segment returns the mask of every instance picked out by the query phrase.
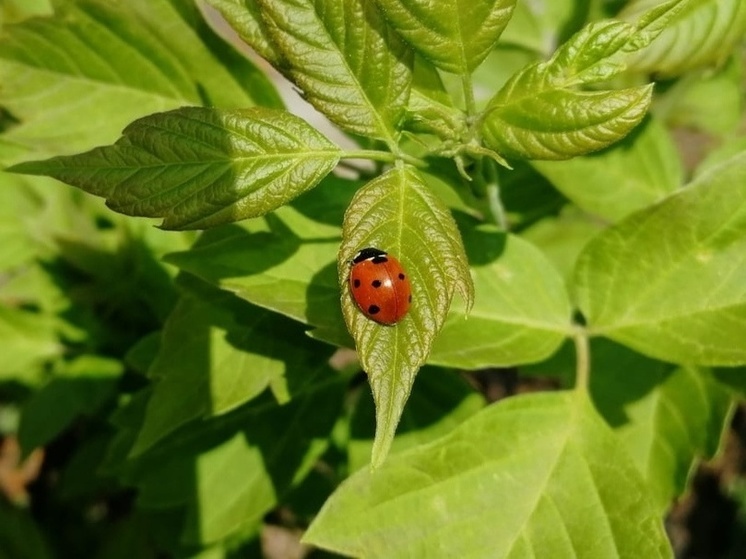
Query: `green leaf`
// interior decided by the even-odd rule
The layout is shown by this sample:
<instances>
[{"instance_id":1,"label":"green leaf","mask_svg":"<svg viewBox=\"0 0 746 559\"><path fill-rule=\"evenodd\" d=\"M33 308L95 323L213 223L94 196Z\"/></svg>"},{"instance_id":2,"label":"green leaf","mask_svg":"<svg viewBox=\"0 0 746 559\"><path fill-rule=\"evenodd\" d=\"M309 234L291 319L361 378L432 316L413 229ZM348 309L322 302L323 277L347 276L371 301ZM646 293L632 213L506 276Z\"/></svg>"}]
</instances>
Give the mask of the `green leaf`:
<instances>
[{"instance_id":1,"label":"green leaf","mask_svg":"<svg viewBox=\"0 0 746 559\"><path fill-rule=\"evenodd\" d=\"M271 80L266 73L213 30L205 20L198 4L183 0L137 0L126 3L127 8L136 15L137 21L148 27L168 50L174 53L186 72L197 85L202 103L207 106L221 108L244 108L255 105L277 108L285 107Z\"/></svg>"},{"instance_id":2,"label":"green leaf","mask_svg":"<svg viewBox=\"0 0 746 559\"><path fill-rule=\"evenodd\" d=\"M54 318L48 315L35 313L30 311L8 307L0 305L0 340L2 340L2 359L0 363L0 378L15 377L19 380L34 383L38 375L38 368L44 363L61 355L64 349L57 336Z\"/></svg>"},{"instance_id":3,"label":"green leaf","mask_svg":"<svg viewBox=\"0 0 746 559\"><path fill-rule=\"evenodd\" d=\"M680 2L683 6L650 45L634 54L629 61L629 68L638 72L654 73L669 76L678 76L692 69L710 65L717 65L723 62L742 39L746 28L746 6L741 0L700 0L698 1ZM627 20L635 19L643 12L658 3L650 0L637 0L627 4L618 17Z\"/></svg>"},{"instance_id":4,"label":"green leaf","mask_svg":"<svg viewBox=\"0 0 746 559\"><path fill-rule=\"evenodd\" d=\"M0 175L0 270L8 272L23 265L29 266L40 249L37 242L39 228L36 219L30 219L32 215L35 218L42 214L44 207L44 200L40 198L27 178L3 172ZM52 183L50 179L41 179L45 182ZM7 278L3 283L7 285Z\"/></svg>"},{"instance_id":5,"label":"green leaf","mask_svg":"<svg viewBox=\"0 0 746 559\"><path fill-rule=\"evenodd\" d=\"M420 373L402 416L398 431L391 448L392 455L407 449L421 446L447 434L460 424L483 408L485 404L484 397L473 389L470 385L451 371L425 366ZM374 402L367 391L363 391L355 407L350 423L350 440L347 445L349 471L353 472L368 465L374 440L374 423L375 415Z\"/></svg>"},{"instance_id":6,"label":"green leaf","mask_svg":"<svg viewBox=\"0 0 746 559\"><path fill-rule=\"evenodd\" d=\"M742 136L736 136L725 142L715 149L709 152L706 157L702 160L694 171L694 178L697 179L726 165L729 165L732 161L740 158L746 150L746 137Z\"/></svg>"},{"instance_id":7,"label":"green leaf","mask_svg":"<svg viewBox=\"0 0 746 559\"><path fill-rule=\"evenodd\" d=\"M440 69L457 74L469 74L484 60L496 43L510 19L516 0L458 0L435 2L418 2L414 0L375 0L387 18L410 45Z\"/></svg>"},{"instance_id":8,"label":"green leaf","mask_svg":"<svg viewBox=\"0 0 746 559\"><path fill-rule=\"evenodd\" d=\"M746 393L746 367L740 367L738 368L718 368L713 371L713 376L720 384L724 385L737 396L742 399Z\"/></svg>"},{"instance_id":9,"label":"green leaf","mask_svg":"<svg viewBox=\"0 0 746 559\"><path fill-rule=\"evenodd\" d=\"M567 37L567 33L577 30L582 24L588 20L588 11L591 6L586 4L580 5L573 0L541 0L534 2L517 2L509 23L500 38L500 46L511 48L518 46L521 50L540 55L545 58L551 55L553 47L563 42Z\"/></svg>"},{"instance_id":10,"label":"green leaf","mask_svg":"<svg viewBox=\"0 0 746 559\"><path fill-rule=\"evenodd\" d=\"M200 104L204 101L227 108L248 107L257 100L278 102L270 83L252 64L234 54L227 57L229 47L216 48L220 39L206 31L195 6L180 2L177 10L168 0L135 0L116 4L103 0L72 0L57 3L55 17L31 19L4 29L0 44L0 102L22 122L6 132L6 137L29 147L39 153L72 153L113 141L126 124L144 115L185 105ZM235 78L226 68L226 61L240 76ZM209 41L217 53L210 52L203 40ZM218 51L224 60L219 62Z\"/></svg>"},{"instance_id":11,"label":"green leaf","mask_svg":"<svg viewBox=\"0 0 746 559\"><path fill-rule=\"evenodd\" d=\"M623 448L582 394L549 393L515 397L484 409L441 440L394 456L376 472L362 470L346 480L327 502L303 538L306 542L350 556L395 559L401 557L478 557L503 558L550 557L554 559L616 557L669 558L673 556L658 512L648 496L647 487Z\"/></svg>"},{"instance_id":12,"label":"green leaf","mask_svg":"<svg viewBox=\"0 0 746 559\"><path fill-rule=\"evenodd\" d=\"M88 355L80 357L64 366L50 382L34 393L28 401L24 403L18 435L21 447L27 452L47 444L70 425L79 415L92 415L108 400L114 396L118 380L123 370L122 363L113 359Z\"/></svg>"},{"instance_id":13,"label":"green leaf","mask_svg":"<svg viewBox=\"0 0 746 559\"><path fill-rule=\"evenodd\" d=\"M267 27L262 18L260 6L256 0L205 0L218 11L245 42L250 46L261 56L279 70L283 70L285 66L282 55L272 43L267 31Z\"/></svg>"},{"instance_id":14,"label":"green leaf","mask_svg":"<svg viewBox=\"0 0 746 559\"><path fill-rule=\"evenodd\" d=\"M327 366L303 371L309 378L307 391L281 407L270 398L264 397L223 416L204 421L187 424L137 459L126 461L118 452L109 457L110 464L115 464L123 483L139 487L138 503L144 509L168 509L184 511L180 539L183 543L205 545L228 537L249 533L257 528L264 515L275 507L289 489L303 480L326 447L328 438L339 415L346 383L342 377L333 374ZM125 418L120 416L117 423L131 426L136 417Z\"/></svg>"},{"instance_id":15,"label":"green leaf","mask_svg":"<svg viewBox=\"0 0 746 559\"><path fill-rule=\"evenodd\" d=\"M610 221L617 221L632 212L658 202L683 185L683 171L676 147L665 128L654 119L647 119L643 124L620 142L600 152L566 161L536 161L532 165L549 180L561 192L582 209Z\"/></svg>"},{"instance_id":16,"label":"green leaf","mask_svg":"<svg viewBox=\"0 0 746 559\"><path fill-rule=\"evenodd\" d=\"M600 235L587 246L580 258L576 272L577 300L592 333L608 337L650 356L677 363L721 365L737 365L746 363L746 347L742 344L746 318L746 195L742 186L746 180L746 153L742 153L707 171L685 189L652 207L634 214Z\"/></svg>"},{"instance_id":17,"label":"green leaf","mask_svg":"<svg viewBox=\"0 0 746 559\"><path fill-rule=\"evenodd\" d=\"M354 192L355 183L328 176L319 186L297 199L293 208L286 206L262 219L221 227L205 232L190 250L169 255L165 259L176 266L251 303L282 314L297 321L322 329L324 335L315 336L335 344L351 347L352 342L343 321L339 303L339 288L336 269L336 258L341 237L339 224Z\"/></svg>"},{"instance_id":18,"label":"green leaf","mask_svg":"<svg viewBox=\"0 0 746 559\"><path fill-rule=\"evenodd\" d=\"M640 122L650 104L652 89L651 85L613 91L578 91L577 86L607 80L624 68L617 58L635 36L635 28L622 22L606 21L589 25L562 46L549 61L532 64L513 76L490 102L481 122L481 130L486 145L506 156L536 159L564 159L598 150L619 140Z\"/></svg>"},{"instance_id":19,"label":"green leaf","mask_svg":"<svg viewBox=\"0 0 746 559\"><path fill-rule=\"evenodd\" d=\"M548 217L536 223L521 233L521 237L538 247L560 273L564 280L566 285L572 285L572 279L578 256L584 247L603 227L599 220L581 211L574 206L566 206L557 217Z\"/></svg>"},{"instance_id":20,"label":"green leaf","mask_svg":"<svg viewBox=\"0 0 746 559\"><path fill-rule=\"evenodd\" d=\"M315 2L311 0L258 0L271 39L289 65L289 75L302 91L306 99L333 122L346 131L384 140L393 145L398 124L403 116L408 97L411 78L411 54L395 33L388 28L373 2L361 0L349 0L329 2Z\"/></svg>"},{"instance_id":21,"label":"green leaf","mask_svg":"<svg viewBox=\"0 0 746 559\"><path fill-rule=\"evenodd\" d=\"M742 77L741 56L732 56L724 66L714 71L708 69L700 72L692 72L685 77L674 82L658 99L661 105L666 107L665 115L667 123L677 128L694 128L711 134L729 137L734 136L741 121L742 99L741 81Z\"/></svg>"},{"instance_id":22,"label":"green leaf","mask_svg":"<svg viewBox=\"0 0 746 559\"><path fill-rule=\"evenodd\" d=\"M13 172L48 175L105 198L110 208L127 215L164 218L162 227L166 229L198 229L266 214L314 186L335 167L340 155L339 149L303 120L284 111L261 108L227 111L186 106L173 111L147 116L129 125L118 142L80 155L56 157L46 161L22 163L10 168Z\"/></svg>"},{"instance_id":23,"label":"green leaf","mask_svg":"<svg viewBox=\"0 0 746 559\"><path fill-rule=\"evenodd\" d=\"M246 304L231 294L196 284L194 279L189 285L202 292L197 295L191 294L183 297L164 327L160 349L148 373L156 382L146 411L143 425L132 450L132 454L139 454L188 421L224 414L255 398L268 388L279 403L286 403L296 392L307 387L309 369L324 364L325 353L319 345L305 336L302 327L280 316Z\"/></svg>"},{"instance_id":24,"label":"green leaf","mask_svg":"<svg viewBox=\"0 0 746 559\"><path fill-rule=\"evenodd\" d=\"M18 508L12 505L3 499L0 503L0 559L50 559L54 557L46 541L44 534L33 517L30 510Z\"/></svg>"},{"instance_id":25,"label":"green leaf","mask_svg":"<svg viewBox=\"0 0 746 559\"><path fill-rule=\"evenodd\" d=\"M0 23L3 25L13 22L17 22L28 18L37 16L48 15L52 13L52 7L49 0L5 0L0 7Z\"/></svg>"},{"instance_id":26,"label":"green leaf","mask_svg":"<svg viewBox=\"0 0 746 559\"><path fill-rule=\"evenodd\" d=\"M595 340L591 346L593 370L590 389L596 408L617 433L646 481L653 500L662 515L676 498L686 491L693 467L699 459L711 459L718 450L730 416L731 401L727 390L714 381L709 371L692 367L674 367L669 364L651 360L606 340Z\"/></svg>"},{"instance_id":27,"label":"green leaf","mask_svg":"<svg viewBox=\"0 0 746 559\"><path fill-rule=\"evenodd\" d=\"M413 169L405 167L393 169L369 183L357 192L346 213L343 226L344 238L339 250L338 263L339 284L342 290L342 309L346 324L355 339L362 366L368 375L375 399L377 414L377 428L372 459L373 465L380 465L385 458L417 371L427 359L434 339L444 323L455 291L459 291L466 303L467 311L473 301L473 286L458 229L447 208L433 196ZM365 317L353 301L348 287L349 263L357 252L366 247L376 247L392 254L401 262L412 283L412 306L407 316L395 326L382 326Z\"/></svg>"},{"instance_id":28,"label":"green leaf","mask_svg":"<svg viewBox=\"0 0 746 559\"><path fill-rule=\"evenodd\" d=\"M463 236L471 262L476 295L474 306L468 314L462 305L455 307L435 342L428 362L457 368L474 369L493 366L510 366L542 360L552 354L572 331L570 302L561 276L541 252L532 245L516 236L505 234L487 225L463 229Z\"/></svg>"},{"instance_id":29,"label":"green leaf","mask_svg":"<svg viewBox=\"0 0 746 559\"><path fill-rule=\"evenodd\" d=\"M124 360L129 369L138 373L145 375L153 362L160 349L161 337L161 331L157 331L146 335L139 339L126 353Z\"/></svg>"},{"instance_id":30,"label":"green leaf","mask_svg":"<svg viewBox=\"0 0 746 559\"><path fill-rule=\"evenodd\" d=\"M461 110L455 107L436 68L422 57L418 56L414 60L413 81L409 96L404 125L407 129L417 132L434 134L444 140L452 140L457 141L467 133L466 116Z\"/></svg>"},{"instance_id":31,"label":"green leaf","mask_svg":"<svg viewBox=\"0 0 746 559\"><path fill-rule=\"evenodd\" d=\"M534 90L526 95L514 94L506 97L501 104L493 106L483 122L482 132L487 146L508 157L557 160L569 158L601 149L621 139L635 127L643 118L651 101L652 85L622 90L586 92L572 91L555 88Z\"/></svg>"}]
</instances>

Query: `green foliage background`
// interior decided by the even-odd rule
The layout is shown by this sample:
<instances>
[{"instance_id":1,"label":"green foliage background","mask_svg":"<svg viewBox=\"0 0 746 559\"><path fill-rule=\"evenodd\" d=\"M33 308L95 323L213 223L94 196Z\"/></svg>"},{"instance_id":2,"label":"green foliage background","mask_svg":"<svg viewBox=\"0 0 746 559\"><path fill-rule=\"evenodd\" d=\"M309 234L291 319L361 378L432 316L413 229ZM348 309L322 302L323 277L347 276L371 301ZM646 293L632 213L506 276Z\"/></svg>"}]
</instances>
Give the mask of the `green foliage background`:
<instances>
[{"instance_id":1,"label":"green foliage background","mask_svg":"<svg viewBox=\"0 0 746 559\"><path fill-rule=\"evenodd\" d=\"M0 463L0 559L64 557L260 557L270 524L301 535L312 557L673 557L663 521L674 500L687 492L696 465L718 454L735 404L743 396L746 355L746 145L743 132L745 4L739 0L597 1L231 0L4 0L0 45L0 261L0 437L20 444L21 457ZM395 253L413 280L413 310L394 327L375 324L359 313L346 287L350 258L366 245ZM472 372L488 368L549 377L562 389L522 395L493 404L477 389ZM284 107L268 67L269 63L345 136L344 146ZM704 147L695 157L682 151L681 130L697 131ZM22 467L44 447L43 469L28 493L23 483L35 478ZM246 56L233 32L265 60Z\"/></svg>"}]
</instances>

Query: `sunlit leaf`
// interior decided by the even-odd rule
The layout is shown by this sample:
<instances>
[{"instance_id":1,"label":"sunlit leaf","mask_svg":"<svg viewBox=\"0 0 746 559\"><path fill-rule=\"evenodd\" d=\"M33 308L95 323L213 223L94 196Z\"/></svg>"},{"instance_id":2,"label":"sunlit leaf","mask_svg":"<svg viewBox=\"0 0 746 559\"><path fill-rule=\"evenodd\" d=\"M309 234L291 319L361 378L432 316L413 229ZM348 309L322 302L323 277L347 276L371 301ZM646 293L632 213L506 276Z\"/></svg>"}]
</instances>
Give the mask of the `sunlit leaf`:
<instances>
[{"instance_id":1,"label":"sunlit leaf","mask_svg":"<svg viewBox=\"0 0 746 559\"><path fill-rule=\"evenodd\" d=\"M459 74L467 74L474 70L485 58L495 44L510 19L516 0L453 0L437 2L419 2L415 0L376 0L386 17L409 44L439 68L446 71Z\"/></svg>"},{"instance_id":2,"label":"sunlit leaf","mask_svg":"<svg viewBox=\"0 0 746 559\"><path fill-rule=\"evenodd\" d=\"M586 247L578 262L576 277L578 303L593 333L611 338L650 356L677 363L720 365L737 365L746 363L746 349L742 343L746 325L746 193L743 188L746 177L746 155L742 153L710 169L682 191L650 208L636 213L601 234Z\"/></svg>"},{"instance_id":3,"label":"sunlit leaf","mask_svg":"<svg viewBox=\"0 0 746 559\"><path fill-rule=\"evenodd\" d=\"M379 177L359 190L346 212L343 228L344 238L339 251L339 280L342 291L342 308L346 324L355 339L362 366L368 375L373 390L377 413L377 429L372 462L379 465L385 457L417 371L428 357L434 338L443 325L455 291L459 291L469 308L473 299L473 286L458 229L447 208L431 194L415 171L410 168L396 168ZM348 284L349 264L356 252L367 247L375 247L390 253L401 262L410 279L412 287L412 304L408 315L395 326L380 325L363 315L352 300Z\"/></svg>"},{"instance_id":4,"label":"sunlit leaf","mask_svg":"<svg viewBox=\"0 0 746 559\"><path fill-rule=\"evenodd\" d=\"M470 256L475 288L475 303L468 315L460 304L454 308L435 342L429 361L437 364L470 369L497 366L505 367L542 360L554 352L572 331L570 301L562 278L546 258L531 244L513 235L507 235L490 226L464 228L464 241Z\"/></svg>"},{"instance_id":5,"label":"sunlit leaf","mask_svg":"<svg viewBox=\"0 0 746 559\"><path fill-rule=\"evenodd\" d=\"M11 168L14 172L48 175L105 198L112 209L127 215L164 218L162 227L168 229L198 229L266 214L314 186L333 169L339 158L340 150L305 121L284 111L261 108L229 111L193 107L147 116L129 125L118 142L80 155L56 157L45 161L23 163Z\"/></svg>"},{"instance_id":6,"label":"sunlit leaf","mask_svg":"<svg viewBox=\"0 0 746 559\"><path fill-rule=\"evenodd\" d=\"M641 121L650 103L652 87L646 86L610 91L581 91L576 88L580 85L606 80L623 69L623 64L616 57L633 38L636 30L633 26L620 22L607 21L590 25L576 35L558 50L551 60L530 65L516 74L491 100L485 114L481 129L487 146L506 156L536 159L565 159L600 149L622 138Z\"/></svg>"},{"instance_id":7,"label":"sunlit leaf","mask_svg":"<svg viewBox=\"0 0 746 559\"><path fill-rule=\"evenodd\" d=\"M36 313L27 310L12 308L0 305L0 337L3 341L2 360L0 360L0 378L8 379L13 377L32 382L39 376L37 368L45 362L53 358L61 356L64 350L56 331L54 318L48 315Z\"/></svg>"},{"instance_id":8,"label":"sunlit leaf","mask_svg":"<svg viewBox=\"0 0 746 559\"><path fill-rule=\"evenodd\" d=\"M347 131L393 142L397 124L401 120L408 97L411 78L411 54L398 36L385 23L373 1L347 0L321 3L310 0L257 0L270 38L287 63L290 77L302 91L306 99L336 124Z\"/></svg>"},{"instance_id":9,"label":"sunlit leaf","mask_svg":"<svg viewBox=\"0 0 746 559\"><path fill-rule=\"evenodd\" d=\"M624 449L582 394L550 393L512 398L483 410L444 437L430 444L395 455L377 471L361 470L345 481L326 503L303 538L306 542L347 555L391 559L409 557L483 557L521 559L527 557L577 558L620 557L671 558L672 554L659 514L640 475Z\"/></svg>"}]
</instances>

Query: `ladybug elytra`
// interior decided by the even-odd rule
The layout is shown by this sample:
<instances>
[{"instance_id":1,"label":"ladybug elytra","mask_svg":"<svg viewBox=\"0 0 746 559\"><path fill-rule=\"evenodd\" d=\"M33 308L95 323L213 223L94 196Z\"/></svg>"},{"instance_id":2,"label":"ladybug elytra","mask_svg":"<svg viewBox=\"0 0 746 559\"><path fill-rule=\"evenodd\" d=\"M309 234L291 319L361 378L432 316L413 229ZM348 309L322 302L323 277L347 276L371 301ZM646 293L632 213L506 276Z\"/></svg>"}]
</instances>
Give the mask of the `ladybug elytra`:
<instances>
[{"instance_id":1,"label":"ladybug elytra","mask_svg":"<svg viewBox=\"0 0 746 559\"><path fill-rule=\"evenodd\" d=\"M352 260L349 278L349 284L353 299L365 316L381 324L392 325L398 322L405 316L409 309L411 301L411 286L408 278L398 260L380 249L369 247L359 251Z\"/></svg>"}]
</instances>

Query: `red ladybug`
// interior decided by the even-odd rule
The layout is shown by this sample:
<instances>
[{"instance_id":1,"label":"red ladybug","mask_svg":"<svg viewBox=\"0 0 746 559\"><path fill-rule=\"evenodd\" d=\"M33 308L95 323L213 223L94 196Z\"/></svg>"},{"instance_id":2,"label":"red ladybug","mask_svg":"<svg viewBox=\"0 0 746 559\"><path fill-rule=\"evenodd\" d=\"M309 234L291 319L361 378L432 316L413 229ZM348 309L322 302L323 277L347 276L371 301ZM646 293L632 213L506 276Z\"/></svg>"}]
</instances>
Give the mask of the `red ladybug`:
<instances>
[{"instance_id":1,"label":"red ladybug","mask_svg":"<svg viewBox=\"0 0 746 559\"><path fill-rule=\"evenodd\" d=\"M401 320L408 312L412 298L410 282L398 260L379 249L368 247L358 252L351 262L351 268L349 282L353 298L360 309L367 317L381 324L392 325Z\"/></svg>"}]
</instances>

